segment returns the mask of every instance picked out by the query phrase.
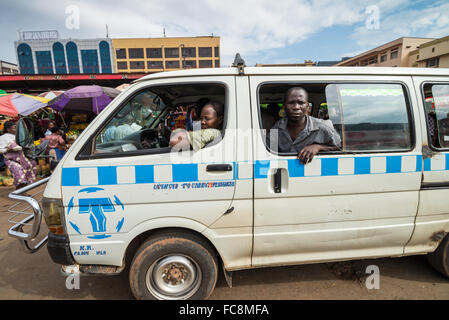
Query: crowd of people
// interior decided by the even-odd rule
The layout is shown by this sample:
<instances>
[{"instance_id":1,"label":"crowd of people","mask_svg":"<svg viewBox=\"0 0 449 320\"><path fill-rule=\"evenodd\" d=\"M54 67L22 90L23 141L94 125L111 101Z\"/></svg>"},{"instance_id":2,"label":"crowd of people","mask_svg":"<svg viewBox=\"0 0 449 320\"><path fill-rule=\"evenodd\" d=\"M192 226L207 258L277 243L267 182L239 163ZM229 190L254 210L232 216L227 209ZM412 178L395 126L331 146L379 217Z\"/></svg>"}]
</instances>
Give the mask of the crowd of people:
<instances>
[{"instance_id":1,"label":"crowd of people","mask_svg":"<svg viewBox=\"0 0 449 320\"><path fill-rule=\"evenodd\" d=\"M17 125L16 121L5 121L3 128L3 133L0 137L0 166L5 167L9 170L14 180L14 186L18 189L36 181L37 165L35 159L30 159L24 152L23 148L16 143L16 139ZM51 121L45 129L40 132L40 143L44 150L42 159L56 159L60 160L64 155L67 149L69 148L72 141L66 141L64 131L58 127Z\"/></svg>"}]
</instances>

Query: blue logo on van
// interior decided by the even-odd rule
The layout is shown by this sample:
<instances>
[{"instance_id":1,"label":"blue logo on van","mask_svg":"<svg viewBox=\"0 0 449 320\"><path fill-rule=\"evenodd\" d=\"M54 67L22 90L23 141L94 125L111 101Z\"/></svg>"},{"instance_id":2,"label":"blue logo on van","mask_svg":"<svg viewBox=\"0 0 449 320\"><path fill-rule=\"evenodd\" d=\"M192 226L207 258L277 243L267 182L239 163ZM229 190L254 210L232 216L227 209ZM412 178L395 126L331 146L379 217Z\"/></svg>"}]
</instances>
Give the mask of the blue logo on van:
<instances>
[{"instance_id":1,"label":"blue logo on van","mask_svg":"<svg viewBox=\"0 0 449 320\"><path fill-rule=\"evenodd\" d=\"M113 198L101 196L95 197L88 197L78 198L78 216L70 215L74 208L76 201L75 197L72 197L69 202L67 213L71 227L79 234L87 233L86 231L82 231L78 225L80 221L80 217L84 216L89 219L91 226L91 231L95 234L92 236L88 236L88 238L95 239L105 239L112 236L107 234L108 228L111 229L111 222L116 232L120 232L123 226L125 218L123 217L124 209L124 205L115 194ZM84 188L78 191L78 194L87 194L97 193L101 194L104 189L96 187L90 187L88 188Z\"/></svg>"}]
</instances>

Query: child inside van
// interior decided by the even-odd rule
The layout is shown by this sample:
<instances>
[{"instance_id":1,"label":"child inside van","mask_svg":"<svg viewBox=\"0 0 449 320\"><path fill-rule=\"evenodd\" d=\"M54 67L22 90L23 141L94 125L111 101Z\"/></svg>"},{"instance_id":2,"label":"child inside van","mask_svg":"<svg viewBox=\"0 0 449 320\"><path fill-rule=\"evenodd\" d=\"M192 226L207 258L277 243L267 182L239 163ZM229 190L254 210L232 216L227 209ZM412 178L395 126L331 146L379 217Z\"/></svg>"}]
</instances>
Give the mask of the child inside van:
<instances>
[{"instance_id":1,"label":"child inside van","mask_svg":"<svg viewBox=\"0 0 449 320\"><path fill-rule=\"evenodd\" d=\"M192 147L193 151L197 151L203 148L208 144L221 138L221 131L217 129L213 128L208 128L206 129L197 130L193 131L187 131L183 129L177 129L172 132L170 139L169 145L172 149L179 150L183 150Z\"/></svg>"}]
</instances>

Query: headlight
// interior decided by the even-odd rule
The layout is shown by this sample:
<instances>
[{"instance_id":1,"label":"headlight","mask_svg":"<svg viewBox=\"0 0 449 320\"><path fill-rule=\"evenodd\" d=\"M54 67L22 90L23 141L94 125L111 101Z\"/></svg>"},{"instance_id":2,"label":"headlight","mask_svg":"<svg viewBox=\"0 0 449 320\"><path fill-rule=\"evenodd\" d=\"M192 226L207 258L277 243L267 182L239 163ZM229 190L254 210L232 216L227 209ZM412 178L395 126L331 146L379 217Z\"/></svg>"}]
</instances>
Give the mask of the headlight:
<instances>
[{"instance_id":1,"label":"headlight","mask_svg":"<svg viewBox=\"0 0 449 320\"><path fill-rule=\"evenodd\" d=\"M63 226L62 219L64 212L63 204L61 199L53 199L44 197L42 201L42 206L44 218L49 230L55 234L64 234L64 230Z\"/></svg>"}]
</instances>

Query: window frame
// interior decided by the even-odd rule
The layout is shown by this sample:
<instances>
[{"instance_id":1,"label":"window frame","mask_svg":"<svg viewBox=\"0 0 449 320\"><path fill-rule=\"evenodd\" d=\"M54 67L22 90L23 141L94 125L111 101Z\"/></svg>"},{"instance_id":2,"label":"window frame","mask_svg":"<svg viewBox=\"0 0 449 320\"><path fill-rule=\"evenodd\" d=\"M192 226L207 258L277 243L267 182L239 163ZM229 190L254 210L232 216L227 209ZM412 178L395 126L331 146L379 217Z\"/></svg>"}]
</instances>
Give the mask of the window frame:
<instances>
[{"instance_id":1,"label":"window frame","mask_svg":"<svg viewBox=\"0 0 449 320\"><path fill-rule=\"evenodd\" d=\"M403 90L409 123L410 135L410 148L406 149L390 150L387 149L383 150L363 150L351 151L337 150L320 152L318 155L347 155L368 154L397 153L412 152L416 147L416 128L413 108L411 101L410 90L405 82L399 80L383 81L363 81L343 80L323 81L306 80L294 82L288 81L271 81L259 83L256 89L257 99L257 104L259 125L258 130L263 130L262 125L262 120L260 108L260 88L265 85L275 84L287 86L291 87L296 86L305 86L308 84L327 84L325 85L334 84L400 84ZM289 156L297 156L297 153L291 152L275 152L269 148L269 147L266 143L266 139L263 139L263 135L261 134L262 141L267 151L271 154L282 157Z\"/></svg>"},{"instance_id":2,"label":"window frame","mask_svg":"<svg viewBox=\"0 0 449 320\"><path fill-rule=\"evenodd\" d=\"M421 101L423 105L423 109L425 117L426 130L427 136L427 144L432 151L439 152L449 151L449 147L445 148L437 148L431 143L431 139L429 127L429 124L427 120L427 115L425 107L425 96L424 87L426 84L437 85L445 85L449 86L449 82L439 81L423 81L420 86L421 96Z\"/></svg>"},{"instance_id":3,"label":"window frame","mask_svg":"<svg viewBox=\"0 0 449 320\"><path fill-rule=\"evenodd\" d=\"M229 115L229 104L231 92L227 83L222 81L200 81L196 82L177 82L162 84L153 84L145 86L137 90L126 98L126 99L115 108L95 131L91 134L87 140L79 150L74 159L78 161L94 160L99 159L128 157L171 153L171 148L167 147L154 149L145 149L123 152L99 153L95 154L94 151L96 138L111 120L131 101L139 94L150 88L156 87L189 85L208 84L221 86L224 90L225 97L224 104L224 114L222 134L222 139L224 139ZM190 150L190 157L194 151ZM158 117L162 116L163 112Z\"/></svg>"}]
</instances>

